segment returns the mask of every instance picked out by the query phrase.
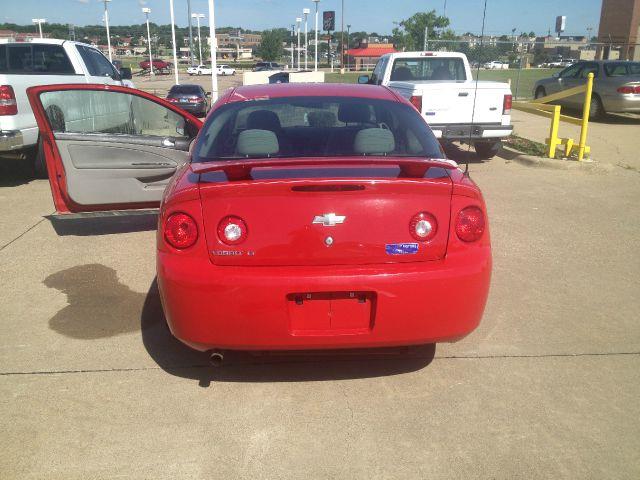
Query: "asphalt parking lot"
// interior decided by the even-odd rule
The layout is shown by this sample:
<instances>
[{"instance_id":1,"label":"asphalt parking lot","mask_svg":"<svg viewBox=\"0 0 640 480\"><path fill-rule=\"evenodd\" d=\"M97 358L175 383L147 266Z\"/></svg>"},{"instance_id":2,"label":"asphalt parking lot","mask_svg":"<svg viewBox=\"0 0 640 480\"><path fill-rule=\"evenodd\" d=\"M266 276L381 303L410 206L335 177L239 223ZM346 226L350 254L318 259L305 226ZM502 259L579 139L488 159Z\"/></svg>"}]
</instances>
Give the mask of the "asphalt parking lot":
<instances>
[{"instance_id":1,"label":"asphalt parking lot","mask_svg":"<svg viewBox=\"0 0 640 480\"><path fill-rule=\"evenodd\" d=\"M155 284L153 220L143 219L117 225L89 224L58 233L47 216L54 210L47 181L35 180L17 158L0 159L0 317L4 323L0 354L0 477L5 478L427 478L640 478L640 296L640 225L637 212L640 199L640 176L636 170L614 167L565 170L525 167L509 157L471 165L471 174L484 191L489 209L495 268L489 301L481 327L462 342L417 350L408 355L368 354L361 356L232 356L217 370L173 339L165 326Z\"/></svg>"}]
</instances>

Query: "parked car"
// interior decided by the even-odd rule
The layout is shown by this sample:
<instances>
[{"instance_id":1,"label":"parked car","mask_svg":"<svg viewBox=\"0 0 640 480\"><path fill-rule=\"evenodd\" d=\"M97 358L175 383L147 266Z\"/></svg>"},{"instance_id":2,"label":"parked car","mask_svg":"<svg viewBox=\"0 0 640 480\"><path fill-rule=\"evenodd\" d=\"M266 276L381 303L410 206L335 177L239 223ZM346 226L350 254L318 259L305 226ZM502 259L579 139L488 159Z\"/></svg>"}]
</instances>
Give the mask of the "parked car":
<instances>
[{"instance_id":1,"label":"parked car","mask_svg":"<svg viewBox=\"0 0 640 480\"><path fill-rule=\"evenodd\" d=\"M39 147L39 131L26 92L27 88L35 85L73 83L85 83L122 85L123 81L132 79L130 70L118 71L100 51L92 46L77 42L49 39L38 39L30 42L15 43L11 42L0 44L0 152L17 151L24 153L27 160L33 164L36 175L40 177L46 176L46 169Z\"/></svg>"},{"instance_id":2,"label":"parked car","mask_svg":"<svg viewBox=\"0 0 640 480\"><path fill-rule=\"evenodd\" d=\"M278 72L269 76L269 83L272 84L289 83L289 72Z\"/></svg>"},{"instance_id":3,"label":"parked car","mask_svg":"<svg viewBox=\"0 0 640 480\"><path fill-rule=\"evenodd\" d=\"M166 98L168 101L177 105L182 109L187 111L198 117L205 116L208 108L208 98L209 94L199 85L191 84L183 84L181 85L175 85L171 87Z\"/></svg>"},{"instance_id":4,"label":"parked car","mask_svg":"<svg viewBox=\"0 0 640 480\"><path fill-rule=\"evenodd\" d=\"M358 82L376 84L389 86L411 102L428 122L436 136L446 141L453 140L473 144L479 158L487 159L493 157L500 149L501 139L510 135L513 128L510 123L512 96L510 87L507 83L473 80L472 73L466 56L462 53L450 52L404 52L383 55L376 65L371 76L361 76Z\"/></svg>"},{"instance_id":5,"label":"parked car","mask_svg":"<svg viewBox=\"0 0 640 480\"><path fill-rule=\"evenodd\" d=\"M276 70L280 70L283 68L276 62L257 62L253 70L254 71L265 71Z\"/></svg>"},{"instance_id":6,"label":"parked car","mask_svg":"<svg viewBox=\"0 0 640 480\"><path fill-rule=\"evenodd\" d=\"M586 83L588 74L594 72L594 83L590 109L590 118L597 119L609 112L623 112L640 113L640 62L612 60L602 60L598 61L580 61L568 67L551 77L538 80L535 84L533 89L534 97L538 98L565 90ZM572 108L582 108L584 100L584 94L578 94L558 100L559 104Z\"/></svg>"},{"instance_id":7,"label":"parked car","mask_svg":"<svg viewBox=\"0 0 640 480\"><path fill-rule=\"evenodd\" d=\"M217 65L217 69L216 71L217 75L227 76L228 75L235 75L237 71L233 68L227 65Z\"/></svg>"},{"instance_id":8,"label":"parked car","mask_svg":"<svg viewBox=\"0 0 640 480\"><path fill-rule=\"evenodd\" d=\"M492 61L484 64L483 67L486 69L507 69L509 68L509 64L504 62L498 61Z\"/></svg>"},{"instance_id":9,"label":"parked car","mask_svg":"<svg viewBox=\"0 0 640 480\"><path fill-rule=\"evenodd\" d=\"M142 70L150 70L151 65L153 62L153 67L154 71L163 72L167 72L173 70L173 63L169 62L159 59L153 59L152 63L148 60L142 61L138 64Z\"/></svg>"},{"instance_id":10,"label":"parked car","mask_svg":"<svg viewBox=\"0 0 640 480\"><path fill-rule=\"evenodd\" d=\"M211 75L212 73L212 68L207 66L203 64L201 64L195 67L189 67L186 72L190 75Z\"/></svg>"},{"instance_id":11,"label":"parked car","mask_svg":"<svg viewBox=\"0 0 640 480\"><path fill-rule=\"evenodd\" d=\"M161 204L157 240L157 281L170 332L187 345L219 359L223 350L335 349L412 345L459 340L479 325L487 297L491 270L491 251L486 211L480 190L453 161L447 160L424 119L409 102L383 87L333 84L250 85L227 90L215 104L204 126L194 117L166 101L133 89L92 85L38 86L28 90L41 129L52 146L46 157L57 213L134 209ZM94 129L72 123L75 109L82 107L86 117L102 117L106 107L131 104L129 127L119 121ZM118 157L104 155L117 145ZM82 142L83 149L68 148ZM50 116L54 104L58 115Z\"/></svg>"}]
</instances>

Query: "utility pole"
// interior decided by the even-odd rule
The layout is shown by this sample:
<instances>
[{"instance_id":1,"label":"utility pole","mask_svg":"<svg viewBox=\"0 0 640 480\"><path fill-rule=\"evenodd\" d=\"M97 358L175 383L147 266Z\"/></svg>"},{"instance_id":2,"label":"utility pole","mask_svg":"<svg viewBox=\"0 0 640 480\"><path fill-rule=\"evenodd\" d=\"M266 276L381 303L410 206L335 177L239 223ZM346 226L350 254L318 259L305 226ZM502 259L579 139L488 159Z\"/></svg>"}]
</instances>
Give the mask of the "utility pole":
<instances>
[{"instance_id":1,"label":"utility pole","mask_svg":"<svg viewBox=\"0 0 640 480\"><path fill-rule=\"evenodd\" d=\"M349 24L347 24L347 71L351 70L350 69L349 60L348 51L350 47L350 31L351 25Z\"/></svg>"},{"instance_id":2,"label":"utility pole","mask_svg":"<svg viewBox=\"0 0 640 480\"><path fill-rule=\"evenodd\" d=\"M314 65L314 71L318 71L318 5L320 0L312 0L315 4L315 42Z\"/></svg>"},{"instance_id":3,"label":"utility pole","mask_svg":"<svg viewBox=\"0 0 640 480\"><path fill-rule=\"evenodd\" d=\"M151 47L151 42L149 22L149 14L151 13L151 9L147 7L142 7L142 11L146 16L147 37L149 54L150 70L150 75L152 76L154 75L153 64L152 54Z\"/></svg>"},{"instance_id":4,"label":"utility pole","mask_svg":"<svg viewBox=\"0 0 640 480\"><path fill-rule=\"evenodd\" d=\"M110 38L109 21L107 4L112 0L103 0L104 4L104 18L106 29L107 40L108 52L109 61L112 62L112 58L111 45Z\"/></svg>"}]
</instances>

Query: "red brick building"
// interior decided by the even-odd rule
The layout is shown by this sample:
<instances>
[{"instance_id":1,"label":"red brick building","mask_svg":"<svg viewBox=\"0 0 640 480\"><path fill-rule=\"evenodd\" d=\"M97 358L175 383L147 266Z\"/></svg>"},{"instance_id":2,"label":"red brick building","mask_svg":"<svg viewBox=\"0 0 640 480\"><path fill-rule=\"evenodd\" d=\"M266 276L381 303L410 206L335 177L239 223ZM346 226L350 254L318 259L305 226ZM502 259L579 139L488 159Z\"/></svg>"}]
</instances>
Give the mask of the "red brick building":
<instances>
[{"instance_id":1,"label":"red brick building","mask_svg":"<svg viewBox=\"0 0 640 480\"><path fill-rule=\"evenodd\" d=\"M598 57L607 59L612 48L620 48L620 59L640 60L640 0L603 0L602 5L598 39L599 43L605 44L599 49Z\"/></svg>"}]
</instances>

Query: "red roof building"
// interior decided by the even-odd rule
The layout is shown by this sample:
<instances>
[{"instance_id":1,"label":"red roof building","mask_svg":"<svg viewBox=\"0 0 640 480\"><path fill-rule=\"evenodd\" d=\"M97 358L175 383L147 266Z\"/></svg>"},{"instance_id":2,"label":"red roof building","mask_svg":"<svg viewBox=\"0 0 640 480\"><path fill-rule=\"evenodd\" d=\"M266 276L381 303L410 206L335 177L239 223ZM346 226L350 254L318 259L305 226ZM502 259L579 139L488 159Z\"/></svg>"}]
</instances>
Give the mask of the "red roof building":
<instances>
[{"instance_id":1,"label":"red roof building","mask_svg":"<svg viewBox=\"0 0 640 480\"><path fill-rule=\"evenodd\" d=\"M362 43L356 48L350 49L346 51L347 59L345 60L351 69L358 71L361 70L369 70L373 68L380 57L385 54L390 53L396 53L397 51L393 46L393 44L381 43L368 44L366 43Z\"/></svg>"}]
</instances>

